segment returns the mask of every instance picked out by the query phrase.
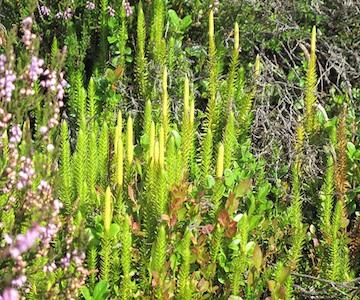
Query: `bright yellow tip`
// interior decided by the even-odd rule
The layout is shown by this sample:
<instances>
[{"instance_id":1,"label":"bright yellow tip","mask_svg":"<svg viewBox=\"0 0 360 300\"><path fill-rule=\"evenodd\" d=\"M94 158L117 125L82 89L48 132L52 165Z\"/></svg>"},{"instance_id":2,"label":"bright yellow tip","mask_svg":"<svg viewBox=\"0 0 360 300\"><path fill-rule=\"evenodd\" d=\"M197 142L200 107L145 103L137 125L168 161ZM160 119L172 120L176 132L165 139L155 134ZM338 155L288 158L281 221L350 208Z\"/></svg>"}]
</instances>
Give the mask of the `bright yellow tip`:
<instances>
[{"instance_id":1,"label":"bright yellow tip","mask_svg":"<svg viewBox=\"0 0 360 300\"><path fill-rule=\"evenodd\" d=\"M234 32L234 47L237 51L238 50L240 46L239 45L239 38L240 40L239 33L239 27L237 22L235 23Z\"/></svg>"},{"instance_id":2,"label":"bright yellow tip","mask_svg":"<svg viewBox=\"0 0 360 300\"><path fill-rule=\"evenodd\" d=\"M130 115L127 122L127 161L130 166L133 161L134 155L133 134L133 121Z\"/></svg>"},{"instance_id":3,"label":"bright yellow tip","mask_svg":"<svg viewBox=\"0 0 360 300\"><path fill-rule=\"evenodd\" d=\"M214 35L214 17L213 10L210 10L209 17L209 37L213 37Z\"/></svg>"},{"instance_id":4,"label":"bright yellow tip","mask_svg":"<svg viewBox=\"0 0 360 300\"><path fill-rule=\"evenodd\" d=\"M104 230L106 233L109 232L112 220L112 196L111 192L110 187L107 187L105 194L104 213Z\"/></svg>"},{"instance_id":5,"label":"bright yellow tip","mask_svg":"<svg viewBox=\"0 0 360 300\"><path fill-rule=\"evenodd\" d=\"M157 163L159 162L159 154L160 150L159 141L157 140L155 141L154 152L154 162Z\"/></svg>"},{"instance_id":6,"label":"bright yellow tip","mask_svg":"<svg viewBox=\"0 0 360 300\"><path fill-rule=\"evenodd\" d=\"M260 73L260 56L261 55L257 54L255 62L255 70L254 74L256 79L259 77Z\"/></svg>"},{"instance_id":7,"label":"bright yellow tip","mask_svg":"<svg viewBox=\"0 0 360 300\"><path fill-rule=\"evenodd\" d=\"M217 165L216 172L216 177L221 178L223 176L224 166L224 145L221 143L220 143L218 151Z\"/></svg>"},{"instance_id":8,"label":"bright yellow tip","mask_svg":"<svg viewBox=\"0 0 360 300\"><path fill-rule=\"evenodd\" d=\"M123 143L121 137L118 141L117 151L116 158L116 184L120 186L124 185L123 184L123 162L124 158L123 147Z\"/></svg>"},{"instance_id":9,"label":"bright yellow tip","mask_svg":"<svg viewBox=\"0 0 360 300\"><path fill-rule=\"evenodd\" d=\"M195 105L194 100L193 98L190 102L190 124L192 125L194 124L195 112Z\"/></svg>"},{"instance_id":10,"label":"bright yellow tip","mask_svg":"<svg viewBox=\"0 0 360 300\"><path fill-rule=\"evenodd\" d=\"M316 48L316 26L313 26L312 30L311 39L311 54L315 54Z\"/></svg>"}]
</instances>

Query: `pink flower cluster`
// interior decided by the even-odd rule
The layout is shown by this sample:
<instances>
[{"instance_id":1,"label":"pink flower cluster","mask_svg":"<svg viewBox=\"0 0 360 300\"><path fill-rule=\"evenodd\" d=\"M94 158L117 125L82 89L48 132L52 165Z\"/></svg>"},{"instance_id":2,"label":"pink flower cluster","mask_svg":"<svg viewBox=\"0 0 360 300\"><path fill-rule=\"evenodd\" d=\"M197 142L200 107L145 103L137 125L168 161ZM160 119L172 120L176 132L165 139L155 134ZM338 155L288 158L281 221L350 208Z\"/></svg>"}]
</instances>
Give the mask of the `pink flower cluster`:
<instances>
[{"instance_id":1,"label":"pink flower cluster","mask_svg":"<svg viewBox=\"0 0 360 300\"><path fill-rule=\"evenodd\" d=\"M89 274L89 272L84 266L85 255L83 252L79 254L77 250L72 251L72 259L75 265L76 271L81 276L74 276L70 279L69 286L69 290L67 290L67 299L75 299L74 294L76 294L79 289L85 284L86 279Z\"/></svg>"},{"instance_id":2,"label":"pink flower cluster","mask_svg":"<svg viewBox=\"0 0 360 300\"><path fill-rule=\"evenodd\" d=\"M35 56L34 55L31 59L31 62L29 68L29 75L30 79L34 82L34 81L38 80L39 76L44 72L43 66L44 64L44 60L42 59L40 59Z\"/></svg>"},{"instance_id":3,"label":"pink flower cluster","mask_svg":"<svg viewBox=\"0 0 360 300\"><path fill-rule=\"evenodd\" d=\"M41 233L41 231L42 227L41 227L37 224L36 224L31 228L24 234L20 234L13 240L10 236L6 235L4 237L5 241L9 244L10 247L9 247L8 251L10 255L13 259L17 259L20 255L27 251L34 246L35 243L39 240Z\"/></svg>"},{"instance_id":4,"label":"pink flower cluster","mask_svg":"<svg viewBox=\"0 0 360 300\"><path fill-rule=\"evenodd\" d=\"M10 67L7 63L7 59L5 55L1 53L0 58L0 100L4 99L6 102L10 102L12 97L12 94L15 89L15 87L14 83L16 79L16 76Z\"/></svg>"},{"instance_id":5,"label":"pink flower cluster","mask_svg":"<svg viewBox=\"0 0 360 300\"><path fill-rule=\"evenodd\" d=\"M14 287L18 287L18 288L23 286L26 282L27 279L25 275L20 275L20 276L12 280L11 283Z\"/></svg>"},{"instance_id":6,"label":"pink flower cluster","mask_svg":"<svg viewBox=\"0 0 360 300\"><path fill-rule=\"evenodd\" d=\"M86 4L85 8L89 10L94 10L95 8L95 3L90 1L87 1Z\"/></svg>"},{"instance_id":7,"label":"pink flower cluster","mask_svg":"<svg viewBox=\"0 0 360 300\"><path fill-rule=\"evenodd\" d=\"M18 190L22 190L26 187L31 186L33 180L35 176L35 172L32 160L29 158L22 156L20 159L20 165L19 178L17 182L16 187Z\"/></svg>"},{"instance_id":8,"label":"pink flower cluster","mask_svg":"<svg viewBox=\"0 0 360 300\"><path fill-rule=\"evenodd\" d=\"M2 129L6 128L8 124L11 119L11 115L10 113L6 113L4 109L0 108L0 134L2 131Z\"/></svg>"},{"instance_id":9,"label":"pink flower cluster","mask_svg":"<svg viewBox=\"0 0 360 300\"><path fill-rule=\"evenodd\" d=\"M64 12L60 11L55 15L55 18L59 19L68 20L72 18L73 17L73 13L72 9L68 7Z\"/></svg>"},{"instance_id":10,"label":"pink flower cluster","mask_svg":"<svg viewBox=\"0 0 360 300\"><path fill-rule=\"evenodd\" d=\"M8 288L4 290L4 292L0 296L0 300L19 300L20 298L19 294L17 290L13 288Z\"/></svg>"},{"instance_id":11,"label":"pink flower cluster","mask_svg":"<svg viewBox=\"0 0 360 300\"><path fill-rule=\"evenodd\" d=\"M132 9L132 8L130 4L127 0L124 0L123 4L125 11L127 17L131 16L133 12Z\"/></svg>"},{"instance_id":12,"label":"pink flower cluster","mask_svg":"<svg viewBox=\"0 0 360 300\"><path fill-rule=\"evenodd\" d=\"M31 30L33 22L31 17L27 17L27 18L23 20L22 25L22 29L24 34L22 38L22 41L25 46L28 50L33 50L32 48L33 40L35 40L36 36L36 35L31 32Z\"/></svg>"},{"instance_id":13,"label":"pink flower cluster","mask_svg":"<svg viewBox=\"0 0 360 300\"><path fill-rule=\"evenodd\" d=\"M215 15L216 14L219 12L220 0L214 0L213 4L209 6L214 10Z\"/></svg>"},{"instance_id":14,"label":"pink flower cluster","mask_svg":"<svg viewBox=\"0 0 360 300\"><path fill-rule=\"evenodd\" d=\"M108 12L111 17L114 17L115 15L115 10L110 6L108 6Z\"/></svg>"},{"instance_id":15,"label":"pink flower cluster","mask_svg":"<svg viewBox=\"0 0 360 300\"><path fill-rule=\"evenodd\" d=\"M8 156L8 164L5 170L5 174L7 175L7 182L5 186L2 191L3 193L7 193L11 191L11 190L16 184L16 168L19 156L18 150L17 147L21 140L22 134L20 127L17 123L16 125L15 125L11 128L10 133L10 137L8 147L9 151Z\"/></svg>"},{"instance_id":16,"label":"pink flower cluster","mask_svg":"<svg viewBox=\"0 0 360 300\"><path fill-rule=\"evenodd\" d=\"M50 8L46 7L48 6L42 5L39 10L40 10L41 15L46 16L46 17L50 15L51 11Z\"/></svg>"}]
</instances>

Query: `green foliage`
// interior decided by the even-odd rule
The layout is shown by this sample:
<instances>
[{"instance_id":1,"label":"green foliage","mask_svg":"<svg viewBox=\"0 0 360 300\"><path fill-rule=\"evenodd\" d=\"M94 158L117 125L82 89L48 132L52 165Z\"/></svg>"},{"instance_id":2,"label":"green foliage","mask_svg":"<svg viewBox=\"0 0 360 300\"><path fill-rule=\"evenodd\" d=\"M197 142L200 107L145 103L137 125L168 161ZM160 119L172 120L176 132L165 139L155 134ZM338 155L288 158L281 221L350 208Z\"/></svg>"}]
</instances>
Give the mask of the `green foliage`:
<instances>
[{"instance_id":1,"label":"green foliage","mask_svg":"<svg viewBox=\"0 0 360 300\"><path fill-rule=\"evenodd\" d=\"M98 157L97 138L95 128L94 128L92 132L88 134L87 139L88 143L87 154L87 163L86 172L87 184L89 191L91 199L90 203L94 203L95 193L95 189L97 181L98 173Z\"/></svg>"},{"instance_id":2,"label":"green foliage","mask_svg":"<svg viewBox=\"0 0 360 300\"><path fill-rule=\"evenodd\" d=\"M209 29L208 33L209 41L208 55L209 63L209 98L207 108L207 125L211 130L213 134L217 132L218 118L219 108L217 102L217 67L216 48L214 32L214 17L212 9L209 15Z\"/></svg>"},{"instance_id":3,"label":"green foliage","mask_svg":"<svg viewBox=\"0 0 360 300\"><path fill-rule=\"evenodd\" d=\"M316 93L317 78L316 73L316 27L314 26L312 30L311 41L311 45L310 58L308 67L307 78L307 84L305 100L305 117L306 131L308 134L312 134L315 128L315 116L314 107L317 98Z\"/></svg>"},{"instance_id":4,"label":"green foliage","mask_svg":"<svg viewBox=\"0 0 360 300\"><path fill-rule=\"evenodd\" d=\"M226 125L223 138L224 148L224 168L226 169L230 169L234 160L235 160L235 153L237 153L237 144L236 133L235 120L234 115L232 111L230 111Z\"/></svg>"},{"instance_id":5,"label":"green foliage","mask_svg":"<svg viewBox=\"0 0 360 300\"><path fill-rule=\"evenodd\" d=\"M100 68L104 68L107 61L107 56L108 44L107 37L108 31L107 27L108 13L108 0L101 0L99 1L100 7L100 13L98 22L99 22L100 33L99 50L99 56L98 67Z\"/></svg>"},{"instance_id":6,"label":"green foliage","mask_svg":"<svg viewBox=\"0 0 360 300\"><path fill-rule=\"evenodd\" d=\"M232 110L232 109L234 102L236 88L235 87L235 83L237 79L236 76L238 72L238 62L240 46L239 45L239 28L237 23L235 23L234 34L234 45L230 66L227 82L227 94L221 104L222 105L221 110L221 119L222 121L226 120L227 116Z\"/></svg>"},{"instance_id":7,"label":"green foliage","mask_svg":"<svg viewBox=\"0 0 360 300\"><path fill-rule=\"evenodd\" d=\"M333 209L334 199L333 200L334 194L334 164L333 160L330 155L327 160L327 168L324 181L323 188L320 195L321 202L320 207L322 213L321 216L321 230L325 238L330 238L332 233L331 232L331 218Z\"/></svg>"},{"instance_id":8,"label":"green foliage","mask_svg":"<svg viewBox=\"0 0 360 300\"><path fill-rule=\"evenodd\" d=\"M192 289L191 284L189 279L190 269L190 258L191 254L190 249L190 242L191 234L189 230L187 230L184 235L183 240L181 244L181 256L182 258L180 267L178 275L178 294L180 299L188 300L192 299Z\"/></svg>"},{"instance_id":9,"label":"green foliage","mask_svg":"<svg viewBox=\"0 0 360 300\"><path fill-rule=\"evenodd\" d=\"M132 290L131 271L132 247L131 222L130 218L125 214L122 224L121 237L120 239L122 248L121 249L121 264L123 275L121 283L121 290L120 294L122 299L131 299L133 291Z\"/></svg>"},{"instance_id":10,"label":"green foliage","mask_svg":"<svg viewBox=\"0 0 360 300\"><path fill-rule=\"evenodd\" d=\"M109 136L107 123L105 122L102 127L98 144L98 174L99 178L98 179L102 186L105 188L108 175L108 168L109 146Z\"/></svg>"},{"instance_id":11,"label":"green foliage","mask_svg":"<svg viewBox=\"0 0 360 300\"><path fill-rule=\"evenodd\" d=\"M97 111L96 92L95 84L94 79L92 76L89 81L87 95L88 95L87 108L87 117L88 119L93 121L96 115Z\"/></svg>"},{"instance_id":12,"label":"green foliage","mask_svg":"<svg viewBox=\"0 0 360 300\"><path fill-rule=\"evenodd\" d=\"M60 193L60 200L64 203L66 211L70 214L72 210L73 190L73 180L72 173L71 158L69 138L68 128L67 124L64 120L61 125L61 146L60 169L60 187L61 185Z\"/></svg>"},{"instance_id":13,"label":"green foliage","mask_svg":"<svg viewBox=\"0 0 360 300\"><path fill-rule=\"evenodd\" d=\"M74 183L77 196L81 210L85 213L87 208L86 203L88 195L88 190L86 177L87 159L87 141L85 132L81 128L78 135L78 139L76 149L74 156L74 168L75 172Z\"/></svg>"},{"instance_id":14,"label":"green foliage","mask_svg":"<svg viewBox=\"0 0 360 300\"><path fill-rule=\"evenodd\" d=\"M165 13L165 0L155 0L153 3L152 10L153 8L152 21L150 35L150 40L152 44L152 52L154 59L156 63L162 65L164 57L163 36L164 31Z\"/></svg>"},{"instance_id":15,"label":"green foliage","mask_svg":"<svg viewBox=\"0 0 360 300\"><path fill-rule=\"evenodd\" d=\"M94 247L94 246L90 248L87 258L88 260L87 265L89 272L90 270L89 282L90 288L93 288L95 285L96 280L96 276L98 260L98 255L96 247Z\"/></svg>"},{"instance_id":16,"label":"green foliage","mask_svg":"<svg viewBox=\"0 0 360 300\"><path fill-rule=\"evenodd\" d=\"M212 163L213 159L212 155L213 141L213 136L212 131L209 127L208 130L203 140L202 145L202 149L200 158L201 170L201 175L203 179L212 174Z\"/></svg>"},{"instance_id":17,"label":"green foliage","mask_svg":"<svg viewBox=\"0 0 360 300\"><path fill-rule=\"evenodd\" d=\"M148 96L148 76L147 72L148 68L147 69L146 47L145 48L146 40L146 26L144 14L143 9L142 2L140 1L138 6L137 17L137 41L136 64L136 74L137 82L139 86L139 93L146 105L149 105L146 101ZM145 112L145 121L147 114Z\"/></svg>"}]
</instances>

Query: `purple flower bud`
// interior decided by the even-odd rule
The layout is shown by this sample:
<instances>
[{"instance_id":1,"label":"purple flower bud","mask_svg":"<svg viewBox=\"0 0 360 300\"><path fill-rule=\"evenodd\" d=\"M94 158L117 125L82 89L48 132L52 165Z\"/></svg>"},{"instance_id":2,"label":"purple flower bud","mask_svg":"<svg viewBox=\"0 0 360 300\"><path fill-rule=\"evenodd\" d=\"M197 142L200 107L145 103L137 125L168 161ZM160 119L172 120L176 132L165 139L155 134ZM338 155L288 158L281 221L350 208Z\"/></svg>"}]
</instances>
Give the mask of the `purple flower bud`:
<instances>
[{"instance_id":1,"label":"purple flower bud","mask_svg":"<svg viewBox=\"0 0 360 300\"><path fill-rule=\"evenodd\" d=\"M65 20L68 20L72 18L73 14L73 13L71 9L72 8L68 8L64 11L63 15L63 19Z\"/></svg>"},{"instance_id":2,"label":"purple flower bud","mask_svg":"<svg viewBox=\"0 0 360 300\"><path fill-rule=\"evenodd\" d=\"M87 1L86 4L85 8L89 10L94 10L95 8L95 3L91 2L92 1Z\"/></svg>"},{"instance_id":3,"label":"purple flower bud","mask_svg":"<svg viewBox=\"0 0 360 300\"><path fill-rule=\"evenodd\" d=\"M9 252L12 257L12 258L16 259L17 258L23 253L30 249L36 242L40 235L40 231L41 227L39 225L35 225L34 227L30 229L24 234L20 234L16 237L15 241L11 246L9 249Z\"/></svg>"},{"instance_id":4,"label":"purple flower bud","mask_svg":"<svg viewBox=\"0 0 360 300\"><path fill-rule=\"evenodd\" d=\"M108 12L111 17L114 17L115 15L115 10L110 6L108 6Z\"/></svg>"},{"instance_id":5,"label":"purple flower bud","mask_svg":"<svg viewBox=\"0 0 360 300\"><path fill-rule=\"evenodd\" d=\"M13 241L11 237L7 234L4 234L4 239L7 244L11 245Z\"/></svg>"},{"instance_id":6,"label":"purple flower bud","mask_svg":"<svg viewBox=\"0 0 360 300\"><path fill-rule=\"evenodd\" d=\"M25 18L22 22L22 25L27 28L31 26L32 24L32 18L30 17Z\"/></svg>"},{"instance_id":7,"label":"purple flower bud","mask_svg":"<svg viewBox=\"0 0 360 300\"><path fill-rule=\"evenodd\" d=\"M132 9L131 5L130 4L128 1L124 1L123 5L124 5L125 12L127 17L131 16L133 12Z\"/></svg>"},{"instance_id":8,"label":"purple flower bud","mask_svg":"<svg viewBox=\"0 0 360 300\"><path fill-rule=\"evenodd\" d=\"M23 286L25 283L27 279L25 275L22 275L17 278L12 280L12 285L18 287L18 288Z\"/></svg>"},{"instance_id":9,"label":"purple flower bud","mask_svg":"<svg viewBox=\"0 0 360 300\"><path fill-rule=\"evenodd\" d=\"M49 16L51 11L47 6L43 5L41 6L40 7L40 13L44 16Z\"/></svg>"},{"instance_id":10,"label":"purple flower bud","mask_svg":"<svg viewBox=\"0 0 360 300\"><path fill-rule=\"evenodd\" d=\"M44 65L44 60L38 58L34 56L31 58L31 62L29 68L29 76L31 80L31 81L35 82L44 71L45 70L41 67Z\"/></svg>"},{"instance_id":11,"label":"purple flower bud","mask_svg":"<svg viewBox=\"0 0 360 300\"><path fill-rule=\"evenodd\" d=\"M63 18L63 12L59 11L61 12L56 13L55 18L59 19Z\"/></svg>"},{"instance_id":12,"label":"purple flower bud","mask_svg":"<svg viewBox=\"0 0 360 300\"><path fill-rule=\"evenodd\" d=\"M6 289L5 289L2 295L2 300L19 300L20 298L19 294L17 290L12 288L8 288Z\"/></svg>"}]
</instances>

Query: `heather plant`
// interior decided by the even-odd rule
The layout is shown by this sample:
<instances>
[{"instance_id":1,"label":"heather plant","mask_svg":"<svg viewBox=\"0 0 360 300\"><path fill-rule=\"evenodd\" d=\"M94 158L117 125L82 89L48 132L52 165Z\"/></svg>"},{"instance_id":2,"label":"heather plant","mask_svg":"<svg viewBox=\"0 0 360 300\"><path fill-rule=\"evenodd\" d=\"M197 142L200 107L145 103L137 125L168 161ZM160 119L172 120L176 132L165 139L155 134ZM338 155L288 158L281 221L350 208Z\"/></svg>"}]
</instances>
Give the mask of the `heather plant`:
<instances>
[{"instance_id":1,"label":"heather plant","mask_svg":"<svg viewBox=\"0 0 360 300\"><path fill-rule=\"evenodd\" d=\"M222 4L212 0L209 7L195 0L194 7L204 10L198 15L179 8L177 1L142 1L133 6L127 1L65 1L58 5L43 1L23 6L28 15L17 29L10 30L0 42L0 237L0 268L5 275L0 280L0 299L204 299L299 299L315 297L326 299L358 299L358 267L354 265L359 247L357 235L359 225L356 198L358 147L354 125L358 121L353 103L345 95L342 103L322 105L317 86L318 74L315 43L318 31L314 27L309 40L309 60L304 66L302 101L289 144L289 170L279 156L275 158L281 170L269 168L268 156L255 151L257 139L254 129L261 120L257 112L267 61L260 55L252 55L250 64L242 56L242 27L236 21L226 39L218 34ZM208 30L201 32L201 46L190 38L194 23L202 21ZM315 154L320 176L309 176L308 158L320 147L324 150ZM45 42L41 45L39 37L42 28L46 29L41 36ZM271 136L272 130L264 125L264 130Z\"/></svg>"},{"instance_id":2,"label":"heather plant","mask_svg":"<svg viewBox=\"0 0 360 300\"><path fill-rule=\"evenodd\" d=\"M67 86L62 69L64 61L64 52L60 50L53 51L49 64L39 56L39 38L32 32L33 22L32 17L27 17L22 21L19 33L22 42L16 46L14 42L16 31L10 32L1 55L1 115L0 144L1 158L0 162L1 178L1 231L3 239L1 245L1 267L4 275L1 281L2 299L19 299L20 292L30 298L38 298L47 295L51 298L62 297L73 297L78 295L78 289L85 281L87 273L83 263L86 256L77 247L82 241L73 242L78 236L74 218L70 216L65 223L62 215L63 203L56 198L56 192L53 187L56 181L56 142L55 137L60 117L60 110L64 104L64 97ZM50 66L50 61L56 59L58 64ZM17 55L20 50L23 55Z\"/></svg>"}]
</instances>

